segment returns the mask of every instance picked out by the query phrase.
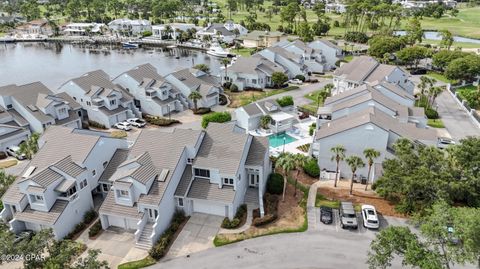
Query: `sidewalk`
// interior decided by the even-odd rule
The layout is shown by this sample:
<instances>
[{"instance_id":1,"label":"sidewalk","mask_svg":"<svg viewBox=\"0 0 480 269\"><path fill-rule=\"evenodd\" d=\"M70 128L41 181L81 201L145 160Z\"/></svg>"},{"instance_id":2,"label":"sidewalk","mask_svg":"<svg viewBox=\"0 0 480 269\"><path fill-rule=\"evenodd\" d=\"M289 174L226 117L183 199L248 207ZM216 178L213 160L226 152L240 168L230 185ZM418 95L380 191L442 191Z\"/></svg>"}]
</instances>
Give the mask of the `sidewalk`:
<instances>
[{"instance_id":1,"label":"sidewalk","mask_svg":"<svg viewBox=\"0 0 480 269\"><path fill-rule=\"evenodd\" d=\"M315 204L317 191L318 187L323 183L319 180L310 186L307 202L307 212L308 226L308 230L312 231L316 230L316 223L317 225L316 218L317 218Z\"/></svg>"},{"instance_id":2,"label":"sidewalk","mask_svg":"<svg viewBox=\"0 0 480 269\"><path fill-rule=\"evenodd\" d=\"M221 234L234 234L243 232L250 228L252 223L253 217L253 209L256 207L247 203L247 216L245 224L243 226L236 229L229 229L221 228L218 233Z\"/></svg>"}]
</instances>

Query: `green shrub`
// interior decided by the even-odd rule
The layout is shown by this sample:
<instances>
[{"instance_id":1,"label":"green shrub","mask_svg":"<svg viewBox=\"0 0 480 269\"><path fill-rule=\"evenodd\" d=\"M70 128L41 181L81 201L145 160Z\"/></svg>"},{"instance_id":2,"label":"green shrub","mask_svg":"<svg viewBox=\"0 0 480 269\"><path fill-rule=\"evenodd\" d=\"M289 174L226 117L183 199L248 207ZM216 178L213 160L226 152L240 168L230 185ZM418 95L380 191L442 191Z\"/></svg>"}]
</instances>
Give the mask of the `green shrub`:
<instances>
[{"instance_id":1,"label":"green shrub","mask_svg":"<svg viewBox=\"0 0 480 269\"><path fill-rule=\"evenodd\" d=\"M105 125L102 124L95 121L89 120L88 123L89 126L94 128L103 129L107 129Z\"/></svg>"},{"instance_id":2,"label":"green shrub","mask_svg":"<svg viewBox=\"0 0 480 269\"><path fill-rule=\"evenodd\" d=\"M173 240L173 237L179 228L181 224L185 221L186 218L183 211L177 211L172 218L171 224L168 229L164 232L156 243L152 247L149 252L149 255L153 258L157 260L165 256L167 252L169 247Z\"/></svg>"},{"instance_id":3,"label":"green shrub","mask_svg":"<svg viewBox=\"0 0 480 269\"><path fill-rule=\"evenodd\" d=\"M426 115L428 119L438 119L439 117L438 112L435 110L431 108L426 108L425 111L425 115Z\"/></svg>"},{"instance_id":4,"label":"green shrub","mask_svg":"<svg viewBox=\"0 0 480 269\"><path fill-rule=\"evenodd\" d=\"M225 217L222 223L221 227L227 229L234 229L238 227L240 223L240 220L238 218L234 218L231 220L227 217Z\"/></svg>"},{"instance_id":5,"label":"green shrub","mask_svg":"<svg viewBox=\"0 0 480 269\"><path fill-rule=\"evenodd\" d=\"M235 84L231 84L229 88L231 92L238 92L238 86Z\"/></svg>"},{"instance_id":6,"label":"green shrub","mask_svg":"<svg viewBox=\"0 0 480 269\"><path fill-rule=\"evenodd\" d=\"M203 115L202 120L202 127L205 128L207 127L210 122L222 123L231 121L231 114L228 112L215 112L209 114Z\"/></svg>"},{"instance_id":7,"label":"green shrub","mask_svg":"<svg viewBox=\"0 0 480 269\"><path fill-rule=\"evenodd\" d=\"M147 114L144 118L148 123L159 126L169 126L173 124L179 123L181 122L175 119L171 119L159 117L148 115Z\"/></svg>"},{"instance_id":8,"label":"green shrub","mask_svg":"<svg viewBox=\"0 0 480 269\"><path fill-rule=\"evenodd\" d=\"M247 205L245 204L243 204L239 206L235 215L235 218L242 219L243 216L247 214Z\"/></svg>"},{"instance_id":9,"label":"green shrub","mask_svg":"<svg viewBox=\"0 0 480 269\"><path fill-rule=\"evenodd\" d=\"M367 43L368 39L368 37L365 33L361 32L357 32L351 31L353 32L347 32L345 35L345 40L349 42L361 43L363 44Z\"/></svg>"},{"instance_id":10,"label":"green shrub","mask_svg":"<svg viewBox=\"0 0 480 269\"><path fill-rule=\"evenodd\" d=\"M230 86L233 84L230 82L225 82L223 85L223 87L226 91L226 89L230 89Z\"/></svg>"},{"instance_id":11,"label":"green shrub","mask_svg":"<svg viewBox=\"0 0 480 269\"><path fill-rule=\"evenodd\" d=\"M256 227L258 227L271 223L277 219L277 216L271 214L267 214L260 218L256 218L252 221L252 225Z\"/></svg>"},{"instance_id":12,"label":"green shrub","mask_svg":"<svg viewBox=\"0 0 480 269\"><path fill-rule=\"evenodd\" d=\"M94 237L99 234L99 233L102 229L101 221L99 219L95 224L91 226L88 233L89 235L89 237Z\"/></svg>"},{"instance_id":13,"label":"green shrub","mask_svg":"<svg viewBox=\"0 0 480 269\"><path fill-rule=\"evenodd\" d=\"M281 98L278 98L277 100L278 104L282 107L290 106L294 105L293 97L291 96L285 96Z\"/></svg>"},{"instance_id":14,"label":"green shrub","mask_svg":"<svg viewBox=\"0 0 480 269\"><path fill-rule=\"evenodd\" d=\"M88 211L84 214L84 223L88 225L89 224L97 217L97 212L94 210L92 209Z\"/></svg>"},{"instance_id":15,"label":"green shrub","mask_svg":"<svg viewBox=\"0 0 480 269\"><path fill-rule=\"evenodd\" d=\"M301 74L297 75L293 78L301 80L303 82L305 82L306 79L304 75L299 75Z\"/></svg>"},{"instance_id":16,"label":"green shrub","mask_svg":"<svg viewBox=\"0 0 480 269\"><path fill-rule=\"evenodd\" d=\"M315 178L319 177L320 173L320 170L316 159L312 158L310 158L305 164L303 168L304 172L310 176Z\"/></svg>"},{"instance_id":17,"label":"green shrub","mask_svg":"<svg viewBox=\"0 0 480 269\"><path fill-rule=\"evenodd\" d=\"M5 159L9 156L3 151L0 151L0 160Z\"/></svg>"},{"instance_id":18,"label":"green shrub","mask_svg":"<svg viewBox=\"0 0 480 269\"><path fill-rule=\"evenodd\" d=\"M284 182L283 176L277 173L271 173L269 177L267 183L267 192L273 194L280 194L283 192L283 188Z\"/></svg>"},{"instance_id":19,"label":"green shrub","mask_svg":"<svg viewBox=\"0 0 480 269\"><path fill-rule=\"evenodd\" d=\"M150 31L145 31L142 33L142 37L145 37L152 36L152 32Z\"/></svg>"},{"instance_id":20,"label":"green shrub","mask_svg":"<svg viewBox=\"0 0 480 269\"><path fill-rule=\"evenodd\" d=\"M203 115L211 112L211 109L207 107L203 107L199 108L193 112L196 115Z\"/></svg>"}]
</instances>

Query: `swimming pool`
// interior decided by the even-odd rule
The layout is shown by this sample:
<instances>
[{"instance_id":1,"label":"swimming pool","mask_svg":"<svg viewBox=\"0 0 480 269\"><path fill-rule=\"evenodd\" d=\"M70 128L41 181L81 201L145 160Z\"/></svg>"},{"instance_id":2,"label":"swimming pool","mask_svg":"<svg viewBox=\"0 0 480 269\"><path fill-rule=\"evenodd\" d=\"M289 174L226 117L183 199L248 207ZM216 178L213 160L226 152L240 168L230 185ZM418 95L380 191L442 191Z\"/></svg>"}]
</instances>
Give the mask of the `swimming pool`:
<instances>
[{"instance_id":1,"label":"swimming pool","mask_svg":"<svg viewBox=\"0 0 480 269\"><path fill-rule=\"evenodd\" d=\"M284 140L286 145L287 144L295 141L298 140L294 138L285 133L278 133L280 134L275 134L268 136L270 148L271 147L279 147L284 145Z\"/></svg>"}]
</instances>

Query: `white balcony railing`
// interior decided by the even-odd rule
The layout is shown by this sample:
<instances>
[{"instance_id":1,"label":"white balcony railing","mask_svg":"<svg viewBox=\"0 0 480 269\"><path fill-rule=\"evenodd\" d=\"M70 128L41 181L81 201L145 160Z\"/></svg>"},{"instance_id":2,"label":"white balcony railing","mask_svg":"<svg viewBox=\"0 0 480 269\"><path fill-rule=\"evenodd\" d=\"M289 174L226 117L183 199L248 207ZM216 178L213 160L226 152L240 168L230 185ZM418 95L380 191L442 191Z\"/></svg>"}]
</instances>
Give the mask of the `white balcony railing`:
<instances>
[{"instance_id":1,"label":"white balcony railing","mask_svg":"<svg viewBox=\"0 0 480 269\"><path fill-rule=\"evenodd\" d=\"M146 214L144 214L142 218L137 223L137 229L134 235L135 235L135 239L137 243L138 242L145 226L148 221L148 215Z\"/></svg>"}]
</instances>

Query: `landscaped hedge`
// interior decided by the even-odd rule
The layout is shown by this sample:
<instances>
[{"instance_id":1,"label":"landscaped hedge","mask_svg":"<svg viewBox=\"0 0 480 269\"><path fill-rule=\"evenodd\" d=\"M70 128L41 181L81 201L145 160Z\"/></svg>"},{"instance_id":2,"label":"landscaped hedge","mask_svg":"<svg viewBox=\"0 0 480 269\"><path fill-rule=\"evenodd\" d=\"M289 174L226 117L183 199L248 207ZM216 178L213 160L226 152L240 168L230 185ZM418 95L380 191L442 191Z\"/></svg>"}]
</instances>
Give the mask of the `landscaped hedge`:
<instances>
[{"instance_id":1,"label":"landscaped hedge","mask_svg":"<svg viewBox=\"0 0 480 269\"><path fill-rule=\"evenodd\" d=\"M303 168L304 172L310 176L315 178L319 177L320 173L320 171L317 160L313 158L310 158L305 164Z\"/></svg>"},{"instance_id":2,"label":"landscaped hedge","mask_svg":"<svg viewBox=\"0 0 480 269\"><path fill-rule=\"evenodd\" d=\"M258 227L271 223L277 219L278 217L278 207L279 197L276 195L272 195L268 193L266 193L264 197L265 207L265 213L264 217L257 218L253 219L252 224L253 226Z\"/></svg>"},{"instance_id":3,"label":"landscaped hedge","mask_svg":"<svg viewBox=\"0 0 480 269\"><path fill-rule=\"evenodd\" d=\"M162 235L153 247L150 249L149 254L154 259L158 260L166 255L168 248L172 242L176 233L180 226L185 220L186 218L183 211L177 211L174 215L171 222L170 226Z\"/></svg>"},{"instance_id":4,"label":"landscaped hedge","mask_svg":"<svg viewBox=\"0 0 480 269\"><path fill-rule=\"evenodd\" d=\"M291 96L284 96L284 97L277 99L278 104L282 107L290 106L294 105L293 97Z\"/></svg>"},{"instance_id":5,"label":"landscaped hedge","mask_svg":"<svg viewBox=\"0 0 480 269\"><path fill-rule=\"evenodd\" d=\"M105 125L102 124L95 121L89 120L88 123L89 127L92 127L100 129L107 129Z\"/></svg>"},{"instance_id":6,"label":"landscaped hedge","mask_svg":"<svg viewBox=\"0 0 480 269\"><path fill-rule=\"evenodd\" d=\"M88 225L89 224L96 218L98 214L97 213L95 210L92 209L88 211L84 214L84 220L83 222Z\"/></svg>"},{"instance_id":7,"label":"landscaped hedge","mask_svg":"<svg viewBox=\"0 0 480 269\"><path fill-rule=\"evenodd\" d=\"M282 194L284 185L284 180L282 175L277 173L272 173L271 175L270 173L267 183L267 192L271 194Z\"/></svg>"},{"instance_id":8,"label":"landscaped hedge","mask_svg":"<svg viewBox=\"0 0 480 269\"><path fill-rule=\"evenodd\" d=\"M197 115L203 115L211 112L211 109L207 107L202 107L198 108L199 109L193 111L194 114Z\"/></svg>"},{"instance_id":9,"label":"landscaped hedge","mask_svg":"<svg viewBox=\"0 0 480 269\"><path fill-rule=\"evenodd\" d=\"M204 115L202 118L202 123L201 123L203 128L206 128L210 122L222 123L231 121L231 114L228 112L212 112L214 113Z\"/></svg>"},{"instance_id":10,"label":"landscaped hedge","mask_svg":"<svg viewBox=\"0 0 480 269\"><path fill-rule=\"evenodd\" d=\"M298 79L302 81L303 82L305 82L306 79L304 75L297 75L296 74L295 79Z\"/></svg>"},{"instance_id":11,"label":"landscaped hedge","mask_svg":"<svg viewBox=\"0 0 480 269\"><path fill-rule=\"evenodd\" d=\"M173 124L179 123L181 122L175 119L170 119L148 115L143 119L149 123L154 125L161 126L169 126Z\"/></svg>"},{"instance_id":12,"label":"landscaped hedge","mask_svg":"<svg viewBox=\"0 0 480 269\"><path fill-rule=\"evenodd\" d=\"M245 204L241 204L243 205L240 205L233 219L231 221L227 216L223 221L221 227L227 229L234 229L240 226L246 217L247 215L247 205Z\"/></svg>"},{"instance_id":13,"label":"landscaped hedge","mask_svg":"<svg viewBox=\"0 0 480 269\"><path fill-rule=\"evenodd\" d=\"M101 221L99 219L95 224L91 226L88 233L89 235L89 237L94 237L99 234L102 229Z\"/></svg>"},{"instance_id":14,"label":"landscaped hedge","mask_svg":"<svg viewBox=\"0 0 480 269\"><path fill-rule=\"evenodd\" d=\"M427 108L425 108L425 115L426 115L428 119L438 119L439 117L439 115L437 111L429 107Z\"/></svg>"}]
</instances>

